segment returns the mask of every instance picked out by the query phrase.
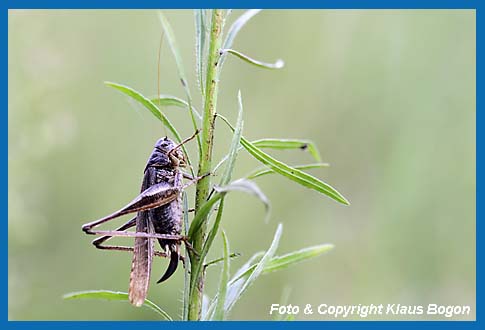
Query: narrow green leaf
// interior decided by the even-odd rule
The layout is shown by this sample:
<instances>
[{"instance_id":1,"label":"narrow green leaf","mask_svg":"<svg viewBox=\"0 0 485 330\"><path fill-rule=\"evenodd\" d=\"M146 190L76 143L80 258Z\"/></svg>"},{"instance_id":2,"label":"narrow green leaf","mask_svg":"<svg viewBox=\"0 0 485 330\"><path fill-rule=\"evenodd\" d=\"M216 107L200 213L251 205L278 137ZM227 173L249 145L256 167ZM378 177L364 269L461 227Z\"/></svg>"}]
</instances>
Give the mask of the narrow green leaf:
<instances>
[{"instance_id":1,"label":"narrow green leaf","mask_svg":"<svg viewBox=\"0 0 485 330\"><path fill-rule=\"evenodd\" d=\"M282 291L281 296L279 301L279 305L282 306L286 306L289 304L289 300L291 292L291 287L287 286L285 286ZM273 318L273 320L278 321L283 321L287 320L288 315L284 315L277 313Z\"/></svg>"},{"instance_id":2,"label":"narrow green leaf","mask_svg":"<svg viewBox=\"0 0 485 330\"><path fill-rule=\"evenodd\" d=\"M211 302L211 301L208 295L204 294L203 293L202 301L201 312L201 316L200 320L208 320L207 317L208 317L209 309L209 305Z\"/></svg>"},{"instance_id":3,"label":"narrow green leaf","mask_svg":"<svg viewBox=\"0 0 485 330\"><path fill-rule=\"evenodd\" d=\"M183 304L182 319L184 320L188 320L189 303L190 285L190 271L191 267L189 254L187 249L185 249L185 257L184 280ZM183 212L184 226L184 232L187 237L189 228L188 205L188 201L187 194L185 191L182 193L183 201L183 206L184 214Z\"/></svg>"},{"instance_id":4,"label":"narrow green leaf","mask_svg":"<svg viewBox=\"0 0 485 330\"><path fill-rule=\"evenodd\" d=\"M246 176L247 179L252 179L269 174L273 174L275 173L273 170L266 167L262 167L264 168L259 168L247 175ZM308 169L318 168L329 167L329 163L315 163L313 164L298 165L292 166L292 167L299 170Z\"/></svg>"},{"instance_id":5,"label":"narrow green leaf","mask_svg":"<svg viewBox=\"0 0 485 330\"><path fill-rule=\"evenodd\" d=\"M213 169L213 173L217 173L217 172L222 165L228 160L229 156L227 153L216 165ZM238 152L244 148L241 145L238 149Z\"/></svg>"},{"instance_id":6,"label":"narrow green leaf","mask_svg":"<svg viewBox=\"0 0 485 330\"><path fill-rule=\"evenodd\" d=\"M316 146L313 142L309 140L297 139L283 139L265 138L267 139L262 139L250 142L255 146L259 148L282 149L296 149L307 150L317 162L321 162L321 157Z\"/></svg>"},{"instance_id":7,"label":"narrow green leaf","mask_svg":"<svg viewBox=\"0 0 485 330\"><path fill-rule=\"evenodd\" d=\"M262 10L256 9L251 9L253 10L248 10L239 17L232 25L228 31L227 35L223 43L222 48L225 49L231 48L233 44L235 38L241 29L250 19ZM222 55L219 61L219 73L222 67L225 60L225 55Z\"/></svg>"},{"instance_id":8,"label":"narrow green leaf","mask_svg":"<svg viewBox=\"0 0 485 330\"><path fill-rule=\"evenodd\" d=\"M88 291L83 291L70 293L63 296L63 299L69 300L78 299L95 299L113 301L124 301L129 302L128 293L111 291L107 290L92 290ZM167 320L172 321L172 319L167 313L154 303L147 299L145 299L143 306L150 309L154 311Z\"/></svg>"},{"instance_id":9,"label":"narrow green leaf","mask_svg":"<svg viewBox=\"0 0 485 330\"><path fill-rule=\"evenodd\" d=\"M248 275L248 271L250 268L254 268L258 262L259 262L266 252L267 251L259 251L254 254L243 266L241 266L230 281L229 284L232 285L234 284L241 279L246 275Z\"/></svg>"},{"instance_id":10,"label":"narrow green leaf","mask_svg":"<svg viewBox=\"0 0 485 330\"><path fill-rule=\"evenodd\" d=\"M244 265L240 267L233 277L229 282L228 294L228 298L225 299L227 300L230 296L232 300L241 288L247 278L253 271L257 264L265 253L265 251L259 251L252 256Z\"/></svg>"},{"instance_id":11,"label":"narrow green leaf","mask_svg":"<svg viewBox=\"0 0 485 330\"><path fill-rule=\"evenodd\" d=\"M225 320L225 312L224 308L228 282L229 278L229 264L230 260L229 255L229 243L226 235L224 231L222 231L224 251L224 260L219 287L218 294L218 298L213 320Z\"/></svg>"},{"instance_id":12,"label":"narrow green leaf","mask_svg":"<svg viewBox=\"0 0 485 330\"><path fill-rule=\"evenodd\" d=\"M306 173L291 167L277 160L265 153L260 149L254 146L253 144L243 137L241 137L241 145L256 159L265 165L269 166L275 172L290 179L291 180L300 184L306 187L317 191L328 196L333 199L343 204L349 205L350 204L344 196L340 194L337 190L320 180ZM218 115L234 132L234 128L226 118L219 114Z\"/></svg>"},{"instance_id":13,"label":"narrow green leaf","mask_svg":"<svg viewBox=\"0 0 485 330\"><path fill-rule=\"evenodd\" d=\"M190 90L186 76L182 59L172 28L170 24L162 12L159 12L159 18L166 37L171 50L175 60L179 76L183 87L186 94L188 107L192 111L189 111L193 125L194 131L198 131L198 126L194 114L192 104L192 100ZM198 135L197 138L199 154L201 150L201 144L200 137Z\"/></svg>"},{"instance_id":14,"label":"narrow green leaf","mask_svg":"<svg viewBox=\"0 0 485 330\"><path fill-rule=\"evenodd\" d=\"M238 275L245 273L249 267L251 267L256 260L260 260L263 255L264 255L265 251L260 251L254 255L242 266L237 270L232 280L228 284L228 290L226 296L226 300L232 300L240 289L244 283L244 281ZM212 299L210 303L207 311L206 316L203 320L210 320L215 308L218 297L217 293L213 299ZM236 281L233 280L236 278L240 279Z\"/></svg>"},{"instance_id":15,"label":"narrow green leaf","mask_svg":"<svg viewBox=\"0 0 485 330\"><path fill-rule=\"evenodd\" d=\"M220 53L221 55L229 53L248 63L256 66L261 68L270 69L280 69L284 67L284 61L280 59L279 59L274 63L268 63L256 60L238 51L231 49L221 49Z\"/></svg>"},{"instance_id":16,"label":"narrow green leaf","mask_svg":"<svg viewBox=\"0 0 485 330\"><path fill-rule=\"evenodd\" d=\"M213 260L212 260L204 264L205 269L206 268L210 266L215 265L218 263L223 261L225 259L223 258L218 258ZM233 252L235 253L232 253L228 256L232 259L233 258L237 258L237 257L241 256L241 254L237 252Z\"/></svg>"},{"instance_id":17,"label":"narrow green leaf","mask_svg":"<svg viewBox=\"0 0 485 330\"><path fill-rule=\"evenodd\" d=\"M233 172L237 155L243 128L243 109L241 93L239 89L238 94L238 114L237 118L236 127L234 131L232 140L230 148L228 155L228 162L226 166L226 169L221 179L220 184L222 186L227 185L231 181L232 173Z\"/></svg>"},{"instance_id":18,"label":"narrow green leaf","mask_svg":"<svg viewBox=\"0 0 485 330\"><path fill-rule=\"evenodd\" d=\"M188 236L191 237L199 230L202 223L202 221L209 213L212 209L215 204L223 197L223 193L216 193L206 202L204 203L195 216L191 223L189 230Z\"/></svg>"},{"instance_id":19,"label":"narrow green leaf","mask_svg":"<svg viewBox=\"0 0 485 330\"><path fill-rule=\"evenodd\" d=\"M190 96L190 90L189 90L184 67L181 56L179 52L179 48L172 28L170 24L162 12L159 12L159 19L166 36L170 48L175 60L179 76L181 80L182 85L188 96Z\"/></svg>"},{"instance_id":20,"label":"narrow green leaf","mask_svg":"<svg viewBox=\"0 0 485 330\"><path fill-rule=\"evenodd\" d=\"M205 95L204 88L204 83L203 79L204 75L204 52L206 41L206 30L204 16L204 9L195 9L194 12L195 25L196 47L196 65L197 81L200 91L203 96Z\"/></svg>"},{"instance_id":21,"label":"narrow green leaf","mask_svg":"<svg viewBox=\"0 0 485 330\"><path fill-rule=\"evenodd\" d=\"M225 307L226 313L230 311L234 305L237 300L239 300L242 295L254 282L262 273L264 269L275 253L277 249L282 232L282 224L279 224L276 231L272 242L270 247L263 256L260 261L249 276L240 289L235 295L233 299L229 300L226 299L226 303Z\"/></svg>"},{"instance_id":22,"label":"narrow green leaf","mask_svg":"<svg viewBox=\"0 0 485 330\"><path fill-rule=\"evenodd\" d=\"M182 108L188 108L188 106L187 102L177 97L170 95L166 95L162 94L158 97L153 98L152 97L151 102L157 105L164 106L174 106Z\"/></svg>"},{"instance_id":23,"label":"narrow green leaf","mask_svg":"<svg viewBox=\"0 0 485 330\"><path fill-rule=\"evenodd\" d=\"M233 10L231 9L227 9L225 13L223 23L222 25L223 29L222 30L224 31L225 24L228 19L232 13Z\"/></svg>"},{"instance_id":24,"label":"narrow green leaf","mask_svg":"<svg viewBox=\"0 0 485 330\"><path fill-rule=\"evenodd\" d=\"M233 182L223 187L215 187L216 194L202 206L192 222L189 232L189 237L198 231L202 223L203 216L208 214L219 198L220 201L215 221L203 245L199 258L203 261L205 259L218 231L222 217L224 205L224 197L228 192L235 191L242 191L256 196L265 204L266 214L265 222L269 217L270 206L269 201L256 184L248 180L241 179ZM195 280L202 270L202 263L199 263L192 275L191 289L194 289L195 285Z\"/></svg>"},{"instance_id":25,"label":"narrow green leaf","mask_svg":"<svg viewBox=\"0 0 485 330\"><path fill-rule=\"evenodd\" d=\"M165 95L161 94L159 97L153 98L152 97L151 102L155 104L163 107L164 106L173 106L185 109L188 109L188 104L186 101L174 96L170 95ZM198 119L200 121L202 117L201 117L200 113L196 110L194 106L192 106L192 110Z\"/></svg>"},{"instance_id":26,"label":"narrow green leaf","mask_svg":"<svg viewBox=\"0 0 485 330\"><path fill-rule=\"evenodd\" d=\"M228 185L221 187L214 187L214 190L219 193L226 193L232 191L239 191L247 193L256 196L264 205L266 210L267 216L270 210L270 203L268 199L265 195L255 183L249 180L245 179L239 179L234 181Z\"/></svg>"},{"instance_id":27,"label":"narrow green leaf","mask_svg":"<svg viewBox=\"0 0 485 330\"><path fill-rule=\"evenodd\" d=\"M182 141L180 135L176 129L166 116L160 110L153 102L144 96L139 92L130 87L120 84L106 81L105 84L110 87L114 88L129 96L141 104L146 108L157 118L171 131L175 138L179 143Z\"/></svg>"},{"instance_id":28,"label":"narrow green leaf","mask_svg":"<svg viewBox=\"0 0 485 330\"><path fill-rule=\"evenodd\" d=\"M310 154L314 157L316 161L320 162L321 158L319 153L314 143L308 140L296 139L281 139L268 138L264 139L256 140L251 142L254 146L259 148L280 149L297 149L308 150ZM218 164L214 167L213 172L216 173L219 168L228 160L228 154L222 158ZM238 151L244 148L241 145L238 150ZM304 169L304 167L300 168L295 166L295 168ZM326 167L324 166L317 166L320 167ZM313 167L307 167L310 168L315 168Z\"/></svg>"},{"instance_id":29,"label":"narrow green leaf","mask_svg":"<svg viewBox=\"0 0 485 330\"><path fill-rule=\"evenodd\" d=\"M153 102L144 96L139 92L130 87L112 82L105 82L106 85L114 88L129 96L141 104L146 108L157 118L171 131L175 138L179 144L182 140L179 133L173 125L169 120ZM189 156L187 151L184 145L181 146L185 154L187 161L189 165L191 164Z\"/></svg>"},{"instance_id":30,"label":"narrow green leaf","mask_svg":"<svg viewBox=\"0 0 485 330\"><path fill-rule=\"evenodd\" d=\"M215 221L204 243L199 257L202 262L198 263L193 273L191 285L192 291L195 287L195 281L199 276L202 270L202 266L212 244L218 231L222 217L224 205L224 198L225 193L222 193L218 196L221 196L221 201L220 201Z\"/></svg>"},{"instance_id":31,"label":"narrow green leaf","mask_svg":"<svg viewBox=\"0 0 485 330\"><path fill-rule=\"evenodd\" d=\"M306 248L286 254L282 256L277 256L271 259L263 270L263 274L266 274L275 271L284 269L291 265L319 256L331 250L334 246L331 244L324 244ZM230 287L235 284L242 279L246 278L251 274L257 266L258 262L246 267L243 271L238 272L229 282ZM253 258L254 261L256 258Z\"/></svg>"},{"instance_id":32,"label":"narrow green leaf","mask_svg":"<svg viewBox=\"0 0 485 330\"><path fill-rule=\"evenodd\" d=\"M249 276L250 276L256 267L258 263L255 263L250 265L242 272L241 272L233 277L230 281L229 283L230 287L229 286L230 291L232 291L232 287L233 285L240 284L239 287L241 286L241 281L245 280ZM265 253L261 253L260 258L263 254Z\"/></svg>"},{"instance_id":33,"label":"narrow green leaf","mask_svg":"<svg viewBox=\"0 0 485 330\"><path fill-rule=\"evenodd\" d=\"M220 199L219 205L215 221L205 241L199 256L200 260L204 260L214 240L219 228L222 217L224 204L224 197L228 192L235 191L240 191L248 193L258 197L263 203L265 206L266 212L265 222L269 218L270 210L270 205L269 201L256 184L248 180L243 179L239 179L223 187L215 187L216 194L202 206L192 222L189 232L189 237L192 237L199 229L202 223L201 219L211 211L216 202ZM193 282L191 282L191 288L194 288L195 282L194 282L198 275L202 270L202 264L200 262L192 275Z\"/></svg>"},{"instance_id":34,"label":"narrow green leaf","mask_svg":"<svg viewBox=\"0 0 485 330\"><path fill-rule=\"evenodd\" d=\"M324 244L321 245L309 247L296 251L280 256L274 257L267 265L264 269L264 274L271 272L283 269L295 264L321 255L329 251L335 247L331 244Z\"/></svg>"}]
</instances>

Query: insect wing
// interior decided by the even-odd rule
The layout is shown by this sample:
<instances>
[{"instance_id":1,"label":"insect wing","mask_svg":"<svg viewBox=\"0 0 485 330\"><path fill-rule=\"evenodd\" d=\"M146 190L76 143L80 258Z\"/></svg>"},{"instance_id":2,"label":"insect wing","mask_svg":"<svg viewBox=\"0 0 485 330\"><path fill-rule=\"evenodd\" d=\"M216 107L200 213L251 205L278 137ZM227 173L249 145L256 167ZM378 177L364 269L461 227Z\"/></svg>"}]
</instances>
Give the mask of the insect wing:
<instances>
[{"instance_id":1,"label":"insect wing","mask_svg":"<svg viewBox=\"0 0 485 330\"><path fill-rule=\"evenodd\" d=\"M154 251L154 244L152 238L136 237L134 245L134 251L130 276L129 293L129 299L132 304L136 306L141 306L144 302L147 295L151 271L151 267ZM138 232L155 233L152 225L148 218L147 210L138 213L136 231Z\"/></svg>"},{"instance_id":2,"label":"insect wing","mask_svg":"<svg viewBox=\"0 0 485 330\"><path fill-rule=\"evenodd\" d=\"M135 237L134 250L130 275L129 294L129 299L132 304L139 307L144 303L147 295L151 271L151 267L154 251L154 244L152 239L143 237ZM149 218L149 211L141 211L137 213L136 226L136 232L147 233L151 234L155 231L152 223ZM156 177L149 170L144 176L142 186L142 191L145 191L155 183Z\"/></svg>"}]
</instances>

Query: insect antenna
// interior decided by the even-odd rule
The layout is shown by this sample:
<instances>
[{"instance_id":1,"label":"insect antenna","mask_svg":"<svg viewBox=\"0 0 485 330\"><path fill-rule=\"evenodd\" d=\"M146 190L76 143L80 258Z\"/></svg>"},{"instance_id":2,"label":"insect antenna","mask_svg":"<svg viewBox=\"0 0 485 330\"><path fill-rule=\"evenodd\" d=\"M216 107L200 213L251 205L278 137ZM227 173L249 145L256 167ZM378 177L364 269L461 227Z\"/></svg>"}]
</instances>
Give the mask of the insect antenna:
<instances>
[{"instance_id":1,"label":"insect antenna","mask_svg":"<svg viewBox=\"0 0 485 330\"><path fill-rule=\"evenodd\" d=\"M164 32L162 29L160 36L158 52L157 65L157 91L158 107L161 112L161 104L160 95L161 97L160 90L160 73L161 67L160 69L161 63L161 53L163 42L164 36ZM164 124L163 126L162 124L164 132L164 135L167 136L167 130Z\"/></svg>"},{"instance_id":2,"label":"insect antenna","mask_svg":"<svg viewBox=\"0 0 485 330\"><path fill-rule=\"evenodd\" d=\"M195 138L199 133L200 131L201 130L197 129L192 136L189 137L185 139L173 148L168 152L167 156L171 157L173 153L183 145L188 142Z\"/></svg>"}]
</instances>

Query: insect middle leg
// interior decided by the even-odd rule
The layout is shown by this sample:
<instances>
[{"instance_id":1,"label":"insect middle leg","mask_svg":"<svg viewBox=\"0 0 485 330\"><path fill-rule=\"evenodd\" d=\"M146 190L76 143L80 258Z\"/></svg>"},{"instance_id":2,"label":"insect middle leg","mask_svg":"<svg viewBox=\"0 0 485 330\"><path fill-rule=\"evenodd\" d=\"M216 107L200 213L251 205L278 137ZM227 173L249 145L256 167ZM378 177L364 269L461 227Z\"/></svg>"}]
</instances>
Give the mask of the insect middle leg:
<instances>
[{"instance_id":1,"label":"insect middle leg","mask_svg":"<svg viewBox=\"0 0 485 330\"><path fill-rule=\"evenodd\" d=\"M133 247L119 246L108 245L104 245L102 244L113 237L113 236L104 235L92 241L92 243L95 247L99 249L112 250L129 251L133 251ZM121 226L116 229L118 231L124 231L135 226L136 224L136 217L135 217L130 220Z\"/></svg>"},{"instance_id":2,"label":"insect middle leg","mask_svg":"<svg viewBox=\"0 0 485 330\"><path fill-rule=\"evenodd\" d=\"M132 252L135 251L133 247L124 246L110 245L104 245L103 243L114 237L109 235L104 235L92 241L92 243L96 248L104 250L112 250ZM116 231L124 231L135 226L136 224L136 217L135 217L116 229ZM155 255L160 257L167 258L168 254L164 252L160 251L154 251ZM180 255L180 259L184 262L184 257Z\"/></svg>"},{"instance_id":3,"label":"insect middle leg","mask_svg":"<svg viewBox=\"0 0 485 330\"><path fill-rule=\"evenodd\" d=\"M136 218L133 218L122 226L113 231L92 231L91 234L103 235L103 236L93 241L93 245L100 249L106 249L128 251L133 251L133 248L129 247L117 246L104 246L100 247L99 245L113 237L143 237L148 238L169 240L180 241L184 242L185 246L190 250L195 253L197 253L191 245L187 236L177 235L158 234L154 233L130 232L122 231L126 229L133 227L136 223ZM165 253L163 256L167 256Z\"/></svg>"},{"instance_id":4,"label":"insect middle leg","mask_svg":"<svg viewBox=\"0 0 485 330\"><path fill-rule=\"evenodd\" d=\"M177 241L183 241L187 248L195 252L192 247L187 236L180 235L158 234L154 233L132 232L122 231L123 226L112 231L92 231L91 234L99 235L103 235L103 236L93 241L94 245L99 248L99 244L113 237L140 237L156 239L172 240ZM124 249L122 246L119 250L133 251L131 247L130 250ZM126 226L131 220L125 224ZM104 246L105 249L108 246ZM134 225L129 226L133 227Z\"/></svg>"},{"instance_id":5,"label":"insect middle leg","mask_svg":"<svg viewBox=\"0 0 485 330\"><path fill-rule=\"evenodd\" d=\"M211 174L210 172L194 178L193 177L186 173L182 173L183 177L189 179L190 181L186 183L186 184L182 186L181 191L185 190L188 187L196 183L206 177L210 175Z\"/></svg>"}]
</instances>

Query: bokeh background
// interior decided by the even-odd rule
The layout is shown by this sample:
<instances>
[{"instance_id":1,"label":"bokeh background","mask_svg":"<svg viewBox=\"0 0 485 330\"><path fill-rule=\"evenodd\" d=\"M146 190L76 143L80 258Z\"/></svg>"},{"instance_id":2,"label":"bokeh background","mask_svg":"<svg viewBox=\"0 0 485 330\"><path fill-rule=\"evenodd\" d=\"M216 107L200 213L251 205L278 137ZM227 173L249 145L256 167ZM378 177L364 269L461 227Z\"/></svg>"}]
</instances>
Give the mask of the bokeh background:
<instances>
[{"instance_id":1,"label":"bokeh background","mask_svg":"<svg viewBox=\"0 0 485 330\"><path fill-rule=\"evenodd\" d=\"M232 57L226 61L222 75L218 111L234 121L237 108L236 91L242 90L245 113L244 135L250 139L269 137L309 138L315 142L331 168L310 171L339 189L353 204L346 207L277 175L256 180L272 202L271 221L265 225L263 206L252 197L239 194L230 195L223 224L234 250L244 255L232 263L233 271L256 251L268 248L278 222L285 224L279 254L319 243L335 243L335 250L319 258L259 279L234 309L231 319L270 319L269 307L289 291L289 304L397 304L410 305L471 305L472 314L461 319L475 319L475 11L267 10L255 17L238 35L234 48L263 61L285 60L285 68L278 71L260 70ZM78 10L74 11L14 10L9 13L9 318L13 320L145 320L158 318L151 310L133 308L129 304L98 301L62 301L61 296L67 292L92 289L127 290L131 256L126 253L95 250L80 229L81 225L119 208L139 191L144 165L156 139L166 133L150 113L102 83L107 80L126 84L152 97L157 91L157 54L161 29L156 10ZM195 81L193 12L189 11L167 11L182 53L197 106L201 104ZM176 318L180 315L183 274L180 270L164 285L151 285L149 297ZM173 60L165 42L162 53L160 83L161 92L183 97ZM187 114L175 107L164 110L185 137L193 133ZM229 148L230 133L221 121L217 124L215 159L222 157ZM313 161L309 155L299 150L269 153L293 165ZM241 177L259 165L242 151L235 174ZM207 292L212 296L219 278L218 267L208 272ZM166 267L166 261L157 261L153 270L157 277ZM296 319L326 319L322 315L300 316ZM213 257L222 254L219 241ZM242 13L234 11L228 24ZM388 315L379 319L399 319Z\"/></svg>"}]
</instances>

